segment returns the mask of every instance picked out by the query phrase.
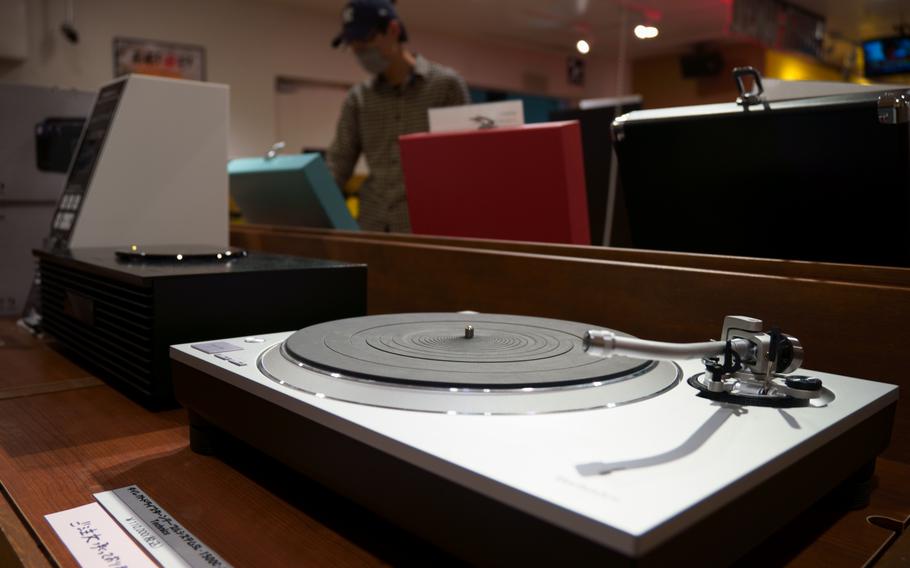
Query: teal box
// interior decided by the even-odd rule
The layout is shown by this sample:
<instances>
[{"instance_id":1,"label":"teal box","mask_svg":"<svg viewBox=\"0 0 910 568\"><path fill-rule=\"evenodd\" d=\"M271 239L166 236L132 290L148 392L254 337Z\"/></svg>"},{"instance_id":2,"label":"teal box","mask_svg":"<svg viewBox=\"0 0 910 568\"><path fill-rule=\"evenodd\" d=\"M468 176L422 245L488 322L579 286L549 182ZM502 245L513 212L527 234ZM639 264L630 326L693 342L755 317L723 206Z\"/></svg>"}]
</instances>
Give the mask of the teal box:
<instances>
[{"instance_id":1,"label":"teal box","mask_svg":"<svg viewBox=\"0 0 910 568\"><path fill-rule=\"evenodd\" d=\"M230 193L248 223L255 224L300 226L349 230L360 230L345 204L343 196L321 156L316 153L294 155L281 155L270 158L240 158L229 161L228 166Z\"/></svg>"}]
</instances>

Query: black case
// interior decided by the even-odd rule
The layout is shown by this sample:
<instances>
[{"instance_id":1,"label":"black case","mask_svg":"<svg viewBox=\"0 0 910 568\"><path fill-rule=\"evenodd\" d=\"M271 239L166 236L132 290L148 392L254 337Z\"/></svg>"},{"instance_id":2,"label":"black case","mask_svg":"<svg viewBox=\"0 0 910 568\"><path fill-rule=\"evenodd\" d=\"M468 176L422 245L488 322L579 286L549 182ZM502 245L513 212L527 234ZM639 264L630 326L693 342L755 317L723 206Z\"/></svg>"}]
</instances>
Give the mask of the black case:
<instances>
[{"instance_id":1,"label":"black case","mask_svg":"<svg viewBox=\"0 0 910 568\"><path fill-rule=\"evenodd\" d=\"M195 261L165 262L117 260L114 248L86 248L63 253L37 251L41 280L42 327L72 356L85 363L113 385L152 407L173 405L168 347L172 344L294 330L324 321L366 314L366 265L258 253L226 262Z\"/></svg>"},{"instance_id":2,"label":"black case","mask_svg":"<svg viewBox=\"0 0 910 568\"><path fill-rule=\"evenodd\" d=\"M621 184L617 183L614 192L613 210L608 212L607 207L611 181L611 170L614 166L611 132L611 125L617 116L641 108L640 101L630 100L623 101L617 100L617 104L584 109L563 109L549 112L550 121L578 120L581 128L591 245L628 246L628 232L624 199ZM612 219L611 234L607 236L610 242L604 243L608 214Z\"/></svg>"},{"instance_id":3,"label":"black case","mask_svg":"<svg viewBox=\"0 0 910 568\"><path fill-rule=\"evenodd\" d=\"M637 111L615 120L613 131L629 217L632 246L639 248L773 258L900 266L910 266L910 124L907 120L910 91L873 92L744 105L736 103Z\"/></svg>"}]
</instances>

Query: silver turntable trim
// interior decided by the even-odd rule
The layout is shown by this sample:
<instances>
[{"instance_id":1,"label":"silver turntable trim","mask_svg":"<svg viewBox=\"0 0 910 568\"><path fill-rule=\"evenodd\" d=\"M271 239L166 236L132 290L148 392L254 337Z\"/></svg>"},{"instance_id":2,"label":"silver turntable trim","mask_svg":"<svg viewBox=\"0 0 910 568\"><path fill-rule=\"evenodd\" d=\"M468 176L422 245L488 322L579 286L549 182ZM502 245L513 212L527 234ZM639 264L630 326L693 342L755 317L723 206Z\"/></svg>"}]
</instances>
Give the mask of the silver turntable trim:
<instances>
[{"instance_id":1,"label":"silver turntable trim","mask_svg":"<svg viewBox=\"0 0 910 568\"><path fill-rule=\"evenodd\" d=\"M295 359L286 350L283 342L266 349L257 359L257 366L264 376L283 386L322 398L376 407L434 413L469 415L529 415L611 408L651 398L672 389L680 382L683 373L677 364L669 362L655 362L621 378L575 385L499 389L481 388L451 388L387 383L315 369Z\"/></svg>"}]
</instances>

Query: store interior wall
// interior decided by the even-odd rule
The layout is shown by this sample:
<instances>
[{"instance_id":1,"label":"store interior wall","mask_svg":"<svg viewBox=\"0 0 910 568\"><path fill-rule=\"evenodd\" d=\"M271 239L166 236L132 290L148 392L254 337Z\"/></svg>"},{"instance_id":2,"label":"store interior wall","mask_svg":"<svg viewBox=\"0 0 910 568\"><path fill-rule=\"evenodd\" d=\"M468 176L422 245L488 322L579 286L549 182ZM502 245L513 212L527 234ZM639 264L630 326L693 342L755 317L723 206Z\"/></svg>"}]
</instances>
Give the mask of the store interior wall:
<instances>
[{"instance_id":1,"label":"store interior wall","mask_svg":"<svg viewBox=\"0 0 910 568\"><path fill-rule=\"evenodd\" d=\"M339 18L310 12L305 6L252 0L78 0L75 23L81 37L77 44L68 43L59 30L64 17L64 2L57 0L35 0L27 3L28 57L22 62L0 61L0 81L93 90L113 79L112 41L115 36L130 37L199 45L206 47L207 80L231 86L231 122L229 150L231 157L262 154L276 139L276 78L286 77L350 85L366 77L349 53L331 49L329 43L339 27ZM586 86L570 86L566 80L566 51L534 49L470 36L459 37L438 34L428 30L409 29L412 49L459 70L471 85L577 99L615 96L616 63L610 57L588 57ZM334 123L336 116L325 116L327 123Z\"/></svg>"},{"instance_id":2,"label":"store interior wall","mask_svg":"<svg viewBox=\"0 0 910 568\"><path fill-rule=\"evenodd\" d=\"M731 71L736 66L752 66L765 74L764 49L757 45L749 43L718 46L712 50L721 54L723 61L723 71L713 76L697 77L683 77L680 59L686 52L675 52L637 59L632 63L632 84L635 92L642 95L644 108L657 108L711 103L732 102L736 99L737 92Z\"/></svg>"},{"instance_id":3,"label":"store interior wall","mask_svg":"<svg viewBox=\"0 0 910 568\"><path fill-rule=\"evenodd\" d=\"M710 50L721 55L724 63L722 72L712 76L694 77L683 77L680 59L687 51L665 53L636 59L631 63L632 87L635 93L642 95L644 108L657 108L716 103L733 102L738 95L731 69L738 66L753 66L765 77L797 81L846 81L860 83L870 83L862 74L862 51L857 47L858 67L846 75L842 69L801 53L764 47L754 42L721 44L711 46ZM910 76L904 75L875 77L871 82L904 85L910 84Z\"/></svg>"}]
</instances>

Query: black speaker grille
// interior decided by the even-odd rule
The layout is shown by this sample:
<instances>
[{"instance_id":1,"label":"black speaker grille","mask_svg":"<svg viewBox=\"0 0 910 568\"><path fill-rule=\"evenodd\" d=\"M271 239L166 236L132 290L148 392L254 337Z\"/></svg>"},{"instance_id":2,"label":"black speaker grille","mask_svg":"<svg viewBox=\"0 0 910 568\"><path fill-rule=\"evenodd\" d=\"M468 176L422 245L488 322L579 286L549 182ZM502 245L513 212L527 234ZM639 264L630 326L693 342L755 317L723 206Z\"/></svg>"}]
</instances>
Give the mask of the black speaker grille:
<instances>
[{"instance_id":1,"label":"black speaker grille","mask_svg":"<svg viewBox=\"0 0 910 568\"><path fill-rule=\"evenodd\" d=\"M152 289L128 285L85 272L46 262L40 262L43 326L47 332L62 344L96 365L113 379L125 382L144 393L151 394L153 377L152 355L154 342Z\"/></svg>"}]
</instances>

